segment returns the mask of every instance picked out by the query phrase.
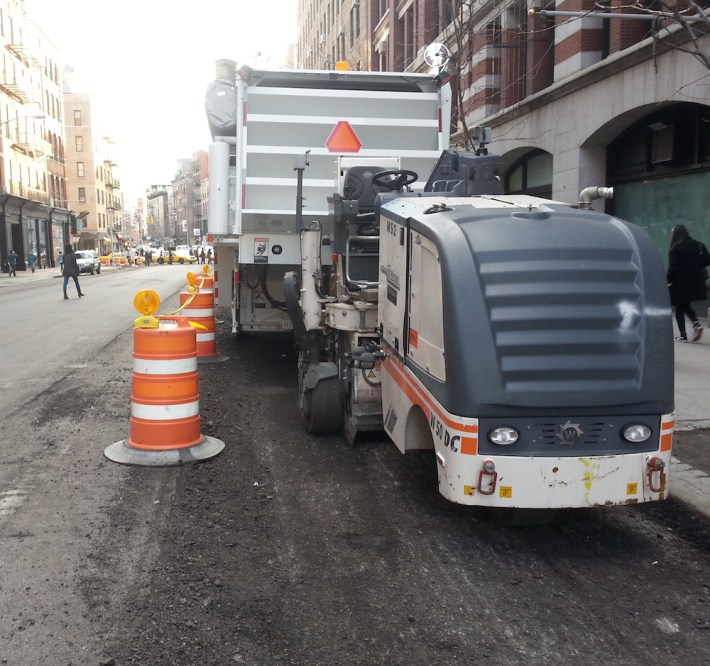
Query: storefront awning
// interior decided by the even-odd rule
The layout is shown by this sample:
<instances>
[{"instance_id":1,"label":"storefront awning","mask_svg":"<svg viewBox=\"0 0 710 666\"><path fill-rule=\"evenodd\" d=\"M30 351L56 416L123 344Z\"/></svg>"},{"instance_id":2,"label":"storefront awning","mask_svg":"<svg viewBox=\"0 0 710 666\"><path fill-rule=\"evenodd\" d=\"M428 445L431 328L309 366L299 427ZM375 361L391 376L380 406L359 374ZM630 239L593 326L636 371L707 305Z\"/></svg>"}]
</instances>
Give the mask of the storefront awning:
<instances>
[{"instance_id":1,"label":"storefront awning","mask_svg":"<svg viewBox=\"0 0 710 666\"><path fill-rule=\"evenodd\" d=\"M88 239L109 240L110 242L110 237L107 232L102 231L94 233L87 232L83 232L80 234L80 238L84 239Z\"/></svg>"}]
</instances>

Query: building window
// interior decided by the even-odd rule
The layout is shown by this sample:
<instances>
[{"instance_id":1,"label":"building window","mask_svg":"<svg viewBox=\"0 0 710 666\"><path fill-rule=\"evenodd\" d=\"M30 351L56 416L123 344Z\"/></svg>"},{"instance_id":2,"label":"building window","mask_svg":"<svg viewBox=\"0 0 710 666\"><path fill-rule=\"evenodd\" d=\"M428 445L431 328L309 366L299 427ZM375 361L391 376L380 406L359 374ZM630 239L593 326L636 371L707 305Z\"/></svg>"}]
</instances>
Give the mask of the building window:
<instances>
[{"instance_id":1,"label":"building window","mask_svg":"<svg viewBox=\"0 0 710 666\"><path fill-rule=\"evenodd\" d=\"M85 188L81 187L82 188L78 188L78 202L81 203L86 203L86 192Z\"/></svg>"},{"instance_id":2,"label":"building window","mask_svg":"<svg viewBox=\"0 0 710 666\"><path fill-rule=\"evenodd\" d=\"M389 0L377 0L377 11L376 15L378 20L383 17L389 8Z\"/></svg>"},{"instance_id":3,"label":"building window","mask_svg":"<svg viewBox=\"0 0 710 666\"><path fill-rule=\"evenodd\" d=\"M552 198L552 155L542 150L534 149L525 155L511 166L505 175L506 193L511 194L525 194L547 198Z\"/></svg>"},{"instance_id":4,"label":"building window","mask_svg":"<svg viewBox=\"0 0 710 666\"><path fill-rule=\"evenodd\" d=\"M76 136L75 139L75 144L76 152L83 152L83 137L81 136Z\"/></svg>"},{"instance_id":5,"label":"building window","mask_svg":"<svg viewBox=\"0 0 710 666\"><path fill-rule=\"evenodd\" d=\"M350 38L351 46L354 46L356 41L359 37L360 33L360 6L358 1L358 4L353 4L351 9L350 22Z\"/></svg>"},{"instance_id":6,"label":"building window","mask_svg":"<svg viewBox=\"0 0 710 666\"><path fill-rule=\"evenodd\" d=\"M83 178L85 175L84 162L77 162L77 177Z\"/></svg>"},{"instance_id":7,"label":"building window","mask_svg":"<svg viewBox=\"0 0 710 666\"><path fill-rule=\"evenodd\" d=\"M74 125L77 126L81 126L82 122L82 111L79 109L75 109L73 113L74 115Z\"/></svg>"}]
</instances>

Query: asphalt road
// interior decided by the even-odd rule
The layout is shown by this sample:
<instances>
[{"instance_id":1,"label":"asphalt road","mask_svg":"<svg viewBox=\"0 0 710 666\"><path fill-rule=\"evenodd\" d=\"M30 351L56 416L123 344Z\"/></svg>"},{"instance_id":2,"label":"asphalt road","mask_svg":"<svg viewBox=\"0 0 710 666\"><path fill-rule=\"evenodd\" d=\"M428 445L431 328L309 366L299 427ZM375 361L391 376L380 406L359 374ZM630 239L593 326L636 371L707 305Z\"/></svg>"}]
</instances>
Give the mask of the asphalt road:
<instances>
[{"instance_id":1,"label":"asphalt road","mask_svg":"<svg viewBox=\"0 0 710 666\"><path fill-rule=\"evenodd\" d=\"M70 301L63 300L61 278L38 280L0 276L4 283L0 292L0 314L3 324L0 400L3 436L0 457L0 662L25 666L36 664L96 664L96 632L76 587L78 574L91 571L93 540L107 508L120 496L126 469L105 469L101 446L124 437L127 432L126 407L130 408L132 324L137 315L132 305L134 294L149 287L176 306L175 293L185 284L186 268L165 266L141 270L116 270L79 278L86 297L79 299L70 281ZM91 643L94 650L89 658L86 646Z\"/></svg>"},{"instance_id":2,"label":"asphalt road","mask_svg":"<svg viewBox=\"0 0 710 666\"><path fill-rule=\"evenodd\" d=\"M312 437L303 432L296 408L295 356L289 337L233 339L220 329L219 350L230 358L222 364L199 366L202 431L226 442L225 451L212 461L168 469L126 467L106 461L103 448L127 435L130 416L132 295L140 288L157 287L172 308L186 268L155 267L86 278L81 284L88 298L63 302L59 282L0 290L2 316L21 314L23 323L5 347L1 394L4 441L0 453L0 663L15 665L197 665L254 664L430 666L474 661L492 664L704 664L710 662L710 532L707 519L672 499L659 505L562 512L548 525L504 529L484 513L446 503L437 494L434 461L429 451L402 455L383 436L373 436L350 448L341 437Z\"/></svg>"}]
</instances>

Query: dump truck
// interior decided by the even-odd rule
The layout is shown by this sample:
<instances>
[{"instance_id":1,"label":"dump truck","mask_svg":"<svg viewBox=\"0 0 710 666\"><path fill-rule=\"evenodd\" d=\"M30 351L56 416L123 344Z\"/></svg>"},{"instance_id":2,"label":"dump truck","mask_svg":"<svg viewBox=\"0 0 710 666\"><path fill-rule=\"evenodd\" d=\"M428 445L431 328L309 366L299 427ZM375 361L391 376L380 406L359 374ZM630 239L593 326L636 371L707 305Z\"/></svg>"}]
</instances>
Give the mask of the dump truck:
<instances>
[{"instance_id":1,"label":"dump truck","mask_svg":"<svg viewBox=\"0 0 710 666\"><path fill-rule=\"evenodd\" d=\"M449 147L449 120L451 113L451 88L446 78L421 74L339 71L255 70L230 60L218 60L215 80L207 87L205 108L213 140L209 148L209 190L208 233L217 254L216 304L232 306L232 332L276 332L290 329L291 324L282 296L283 273L301 266L300 230L304 223L320 222L324 227L322 256L325 267L331 262L328 197L340 188L344 178L338 167L338 157L346 156L365 165L375 157L379 163L426 172L432 169L442 150Z\"/></svg>"}]
</instances>

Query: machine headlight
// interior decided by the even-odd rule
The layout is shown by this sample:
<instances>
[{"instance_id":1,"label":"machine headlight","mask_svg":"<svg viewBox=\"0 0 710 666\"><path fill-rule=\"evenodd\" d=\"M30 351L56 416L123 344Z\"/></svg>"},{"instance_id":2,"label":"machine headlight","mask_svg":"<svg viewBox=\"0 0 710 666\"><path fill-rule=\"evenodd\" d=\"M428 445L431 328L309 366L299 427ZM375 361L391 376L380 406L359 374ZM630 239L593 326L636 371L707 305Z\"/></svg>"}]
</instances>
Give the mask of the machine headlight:
<instances>
[{"instance_id":1,"label":"machine headlight","mask_svg":"<svg viewBox=\"0 0 710 666\"><path fill-rule=\"evenodd\" d=\"M507 446L515 444L519 438L519 434L513 427L501 426L491 430L488 434L488 438L490 442L499 446Z\"/></svg>"},{"instance_id":2,"label":"machine headlight","mask_svg":"<svg viewBox=\"0 0 710 666\"><path fill-rule=\"evenodd\" d=\"M648 426L641 424L633 424L625 427L623 430L622 435L625 440L631 443L640 443L649 439L651 435L651 430Z\"/></svg>"}]
</instances>

